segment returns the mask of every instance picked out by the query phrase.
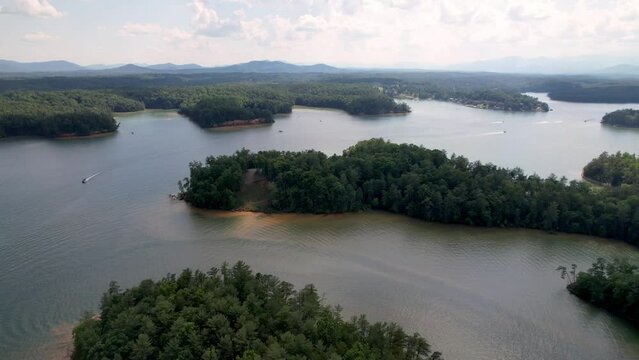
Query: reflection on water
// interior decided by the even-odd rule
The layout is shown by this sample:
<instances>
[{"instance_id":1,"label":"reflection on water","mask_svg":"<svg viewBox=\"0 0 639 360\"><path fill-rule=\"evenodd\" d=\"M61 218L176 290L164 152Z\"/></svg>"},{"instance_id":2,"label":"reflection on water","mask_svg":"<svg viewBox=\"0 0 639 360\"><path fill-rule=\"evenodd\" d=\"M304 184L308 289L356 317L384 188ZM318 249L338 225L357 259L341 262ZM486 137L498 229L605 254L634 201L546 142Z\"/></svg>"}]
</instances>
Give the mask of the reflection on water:
<instances>
[{"instance_id":1,"label":"reflection on water","mask_svg":"<svg viewBox=\"0 0 639 360\"><path fill-rule=\"evenodd\" d=\"M381 136L395 141L412 142L507 166L520 165L525 171L578 177L581 165L604 150L639 152L639 132L613 130L583 119L598 118L616 106L550 103L554 111L547 114L527 114L477 110L452 104L432 102L410 102L415 112L406 116L359 118L336 111L297 109L270 126L222 132L204 131L172 112L145 112L118 117L122 127L116 136L87 140L54 141L39 139L13 139L0 142L0 351L8 359L41 359L42 345L52 338L50 329L76 321L85 310L96 310L101 293L113 279L125 287L187 267L205 268L244 259L258 271L274 273L300 286L312 282L325 292L329 302L342 304L346 315L365 312L376 320L397 321L409 329L423 333L449 359L636 359L639 355L639 333L623 322L570 296L554 270L558 264L577 263L582 270L599 256L628 256L639 262L639 251L618 242L580 236L550 235L535 231L474 228L431 224L393 215L378 213L320 216L273 215L211 212L191 209L166 195L176 191L176 182L188 173L188 162L213 154L228 154L240 148L296 150L314 148L330 153L340 152L358 140ZM83 177L102 172L87 184L80 183ZM533 124L542 121L550 122L542 126Z\"/></svg>"}]
</instances>

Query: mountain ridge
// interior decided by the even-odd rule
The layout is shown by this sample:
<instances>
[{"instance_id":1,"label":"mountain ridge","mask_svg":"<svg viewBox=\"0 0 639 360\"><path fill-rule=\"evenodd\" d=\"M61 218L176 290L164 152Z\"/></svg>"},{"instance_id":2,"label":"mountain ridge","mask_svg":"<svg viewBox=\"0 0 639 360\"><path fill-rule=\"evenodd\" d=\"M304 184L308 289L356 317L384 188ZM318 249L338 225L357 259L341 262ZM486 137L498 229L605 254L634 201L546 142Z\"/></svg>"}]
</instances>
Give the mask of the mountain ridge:
<instances>
[{"instance_id":1,"label":"mountain ridge","mask_svg":"<svg viewBox=\"0 0 639 360\"><path fill-rule=\"evenodd\" d=\"M261 60L216 67L205 67L194 63L184 64L164 63L160 64L144 65L137 64L111 65L106 64L83 66L62 60L28 63L0 59L0 73L73 73L84 74L88 73L101 74L138 74L161 73L190 72L253 73L334 73L342 70L325 64L301 65L278 61Z\"/></svg>"},{"instance_id":2,"label":"mountain ridge","mask_svg":"<svg viewBox=\"0 0 639 360\"><path fill-rule=\"evenodd\" d=\"M85 67L63 60L57 60L38 62L22 62L0 59L0 72L62 72L83 70Z\"/></svg>"}]
</instances>

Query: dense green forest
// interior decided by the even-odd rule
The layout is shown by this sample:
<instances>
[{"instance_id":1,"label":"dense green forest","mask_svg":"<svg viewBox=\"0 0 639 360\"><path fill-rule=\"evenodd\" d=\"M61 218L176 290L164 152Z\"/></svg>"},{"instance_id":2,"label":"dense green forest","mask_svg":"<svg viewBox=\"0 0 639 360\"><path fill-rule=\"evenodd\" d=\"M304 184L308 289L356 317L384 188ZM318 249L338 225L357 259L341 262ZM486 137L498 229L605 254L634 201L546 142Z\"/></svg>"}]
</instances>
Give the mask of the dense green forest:
<instances>
[{"instance_id":1,"label":"dense green forest","mask_svg":"<svg viewBox=\"0 0 639 360\"><path fill-rule=\"evenodd\" d=\"M192 73L92 76L71 76L46 76L0 77L0 92L23 90L60 90L83 89L102 90L107 89L124 91L130 89L151 89L161 87L179 87L208 86L233 83L255 84L260 83L278 84L331 83L369 84L375 86L399 84L417 88L424 87L427 93L429 88L440 88L448 92L462 92L485 91L503 92L512 96L525 92L548 92L551 99L564 101L614 103L639 103L639 79L600 76L570 75L509 74L482 72L447 72L437 71L403 72L381 71L355 71L336 74L236 73L218 73L204 72ZM459 96L442 97L446 102L450 98L464 98ZM425 98L434 97L426 94Z\"/></svg>"},{"instance_id":2,"label":"dense green forest","mask_svg":"<svg viewBox=\"0 0 639 360\"><path fill-rule=\"evenodd\" d=\"M291 284L270 275L255 273L244 263L240 262L231 267L225 264L220 268L213 268L207 272L184 270L179 276L169 275L160 281L144 280L136 287L123 291L113 282L102 298L99 317L86 317L73 331L74 343L73 360L106 359L137 359L270 360L290 359L329 360L352 360L375 359L402 360L441 359L439 352L432 353L426 340L418 334L408 335L398 325L391 323L369 323L364 316L355 317L348 321L342 319L339 307L332 307L324 304L313 285L308 285L297 292Z\"/></svg>"},{"instance_id":3,"label":"dense green forest","mask_svg":"<svg viewBox=\"0 0 639 360\"><path fill-rule=\"evenodd\" d=\"M272 115L280 113L290 113L292 105L299 105L340 109L354 115L363 114L377 114L403 112L407 112L411 109L405 104L398 104L389 96L384 94L377 88L368 84L313 83L303 84L254 84L250 85L242 84L213 86L209 87L187 87L131 90L124 92L124 95L140 100L149 108L178 108L187 115L197 112L205 112L212 109L212 104L207 102L199 103L202 99L212 97L217 99L216 103L218 107L223 106L223 98L229 98L229 111L235 113L244 111L250 113L255 111L262 112L267 111ZM239 119L245 119L258 117L249 114ZM234 116L222 116L228 120Z\"/></svg>"},{"instance_id":4,"label":"dense green forest","mask_svg":"<svg viewBox=\"0 0 639 360\"><path fill-rule=\"evenodd\" d=\"M562 271L562 276L568 280L568 290L573 294L586 301L603 308L629 321L639 327L639 267L630 264L625 260L616 259L612 261L607 261L600 257L587 271L576 274L576 266L573 265L572 270L568 272L565 267L561 266L557 269Z\"/></svg>"},{"instance_id":5,"label":"dense green forest","mask_svg":"<svg viewBox=\"0 0 639 360\"><path fill-rule=\"evenodd\" d=\"M598 158L594 159L584 167L583 176L588 179L601 184L607 184L613 186L619 186L623 184L635 185L639 185L639 158L633 154L617 152L616 154L609 154L604 151Z\"/></svg>"},{"instance_id":6,"label":"dense green forest","mask_svg":"<svg viewBox=\"0 0 639 360\"><path fill-rule=\"evenodd\" d=\"M542 90L548 92L549 97L554 100L573 102L594 103L639 103L639 81L628 81L599 79L599 81L578 81L574 82L568 81L557 81L549 82L540 86Z\"/></svg>"},{"instance_id":7,"label":"dense green forest","mask_svg":"<svg viewBox=\"0 0 639 360\"><path fill-rule=\"evenodd\" d=\"M237 97L207 97L200 100L193 106L180 110L180 112L202 127L207 128L228 125L233 122L254 121L258 123L273 123L273 113L264 108L254 106L254 104L247 104L244 99Z\"/></svg>"},{"instance_id":8,"label":"dense green forest","mask_svg":"<svg viewBox=\"0 0 639 360\"><path fill-rule=\"evenodd\" d=\"M534 97L510 91L487 89L472 89L462 90L425 83L397 83L385 87L385 92L390 95L396 97L400 97L404 96L422 99L430 99L458 103L464 105L485 109L510 111L529 112L537 111L544 112L550 111L548 105Z\"/></svg>"},{"instance_id":9,"label":"dense green forest","mask_svg":"<svg viewBox=\"0 0 639 360\"><path fill-rule=\"evenodd\" d=\"M41 91L83 89L91 90L106 89L121 90L146 88L207 86L236 83L245 84L289 84L322 83L366 84L378 86L400 82L417 83L426 83L444 87L450 87L458 89L500 89L506 91L522 92L533 84L548 88L549 83L545 77L510 74L446 72L390 72L358 72L334 74L298 74L276 73L267 74L249 73L214 73L180 74L113 75L109 76L41 76L0 78L0 92L23 90L37 90Z\"/></svg>"},{"instance_id":10,"label":"dense green forest","mask_svg":"<svg viewBox=\"0 0 639 360\"><path fill-rule=\"evenodd\" d=\"M191 93L178 106L180 112L202 127L212 127L228 125L230 121L257 120L261 123L273 122L273 115L280 113L291 113L293 104L290 95L283 89L271 86L254 85L250 86L234 85L227 85L223 86L180 89ZM164 90L170 93L170 88Z\"/></svg>"},{"instance_id":11,"label":"dense green forest","mask_svg":"<svg viewBox=\"0 0 639 360\"><path fill-rule=\"evenodd\" d=\"M472 162L461 156L448 157L444 152L406 144L394 144L378 139L359 142L339 155L329 157L318 151L291 152L265 151L257 153L241 151L231 156L209 157L204 163L194 162L190 164L190 177L180 184L182 197L195 207L231 209L241 206L238 193L242 185L243 175L247 169L255 168L275 186L269 202L262 210L269 211L312 213L335 213L374 209L386 210L425 220L446 223L456 223L480 226L520 227L594 235L619 239L635 244L639 242L639 190L636 185L603 188L594 190L588 183L559 179L553 176L544 179L534 175L525 175L520 168L508 169L478 162Z\"/></svg>"},{"instance_id":12,"label":"dense green forest","mask_svg":"<svg viewBox=\"0 0 639 360\"><path fill-rule=\"evenodd\" d=\"M291 113L293 104L341 109L355 115L366 114L400 113L409 112L410 108L405 103L399 103L372 85L361 85L330 83L297 85L259 84L228 84L213 86L163 87L100 91L79 90L39 92L11 92L0 95L0 136L39 135L52 137L71 134L76 135L87 135L100 132L114 131L117 127L111 112L136 111L146 109L176 109L202 127L212 127L230 125L232 121L254 120L260 123L273 121L273 115L281 113Z\"/></svg>"},{"instance_id":13,"label":"dense green forest","mask_svg":"<svg viewBox=\"0 0 639 360\"><path fill-rule=\"evenodd\" d=\"M606 114L602 119L602 124L618 126L625 127L639 127L639 110L627 109L622 109Z\"/></svg>"},{"instance_id":14,"label":"dense green forest","mask_svg":"<svg viewBox=\"0 0 639 360\"><path fill-rule=\"evenodd\" d=\"M341 109L351 114L358 115L371 115L389 113L405 113L410 112L410 107L404 103L396 103L392 97L383 93L376 87L370 85L322 83L323 84L295 84L287 86L288 89L293 96L296 105Z\"/></svg>"},{"instance_id":15,"label":"dense green forest","mask_svg":"<svg viewBox=\"0 0 639 360\"><path fill-rule=\"evenodd\" d=\"M53 92L11 92L0 95L0 137L9 136L34 135L52 137L67 135L89 135L95 133L111 132L117 130L117 124L113 118L112 112L119 112L134 111L144 109L144 105L140 102L111 93L80 90L73 91Z\"/></svg>"},{"instance_id":16,"label":"dense green forest","mask_svg":"<svg viewBox=\"0 0 639 360\"><path fill-rule=\"evenodd\" d=\"M179 94L182 90L190 93L183 102L179 103L180 112L203 127L214 127L236 120L248 120L259 119L263 122L272 122L274 114L285 113L291 113L293 105L301 105L313 107L323 107L343 110L351 114L358 115L401 113L409 112L410 108L404 103L396 103L394 99L372 86L328 83L309 83L292 85L228 85L190 89L173 89ZM167 93L172 99L181 97L170 94L172 89L164 89L162 93ZM152 91L152 99L162 98ZM146 103L154 103L146 101L146 97L140 97Z\"/></svg>"}]
</instances>

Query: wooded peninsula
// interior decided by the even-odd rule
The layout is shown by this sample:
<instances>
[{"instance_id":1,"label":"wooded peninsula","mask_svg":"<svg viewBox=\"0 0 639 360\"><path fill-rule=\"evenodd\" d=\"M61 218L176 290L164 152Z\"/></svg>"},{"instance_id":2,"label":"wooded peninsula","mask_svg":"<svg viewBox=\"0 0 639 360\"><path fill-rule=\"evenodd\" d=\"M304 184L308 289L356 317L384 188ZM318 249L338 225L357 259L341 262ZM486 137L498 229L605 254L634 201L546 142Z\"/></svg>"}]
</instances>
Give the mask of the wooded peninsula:
<instances>
[{"instance_id":1,"label":"wooded peninsula","mask_svg":"<svg viewBox=\"0 0 639 360\"><path fill-rule=\"evenodd\" d=\"M521 112L549 112L549 105L540 101L536 98L531 96L518 93L492 89L472 89L464 90L439 86L425 83L419 84L420 83L406 84L402 83L386 87L385 92L396 97L404 97L435 100L457 103L463 105L481 109L497 110Z\"/></svg>"},{"instance_id":2,"label":"wooded peninsula","mask_svg":"<svg viewBox=\"0 0 639 360\"><path fill-rule=\"evenodd\" d=\"M584 272L577 273L577 265L572 265L569 271L565 266L561 266L556 269L562 272L562 277L568 281L567 287L570 292L583 300L605 309L639 327L639 285L639 268L623 259L615 259L609 262L603 258L598 258L591 268Z\"/></svg>"},{"instance_id":3,"label":"wooded peninsula","mask_svg":"<svg viewBox=\"0 0 639 360\"><path fill-rule=\"evenodd\" d=\"M639 110L627 109L622 109L606 114L602 119L601 123L606 125L610 125L622 127L630 127L635 128L639 127Z\"/></svg>"},{"instance_id":4,"label":"wooded peninsula","mask_svg":"<svg viewBox=\"0 0 639 360\"><path fill-rule=\"evenodd\" d=\"M536 175L525 175L521 169L510 169L470 161L460 156L448 157L444 151L427 149L416 145L390 143L379 138L360 142L344 151L342 155L329 156L313 150L298 152L264 151L253 153L242 149L231 156L208 157L205 162L190 163L190 176L180 183L180 197L195 207L230 210L244 208L246 203L258 204L253 210L272 212L323 213L338 213L373 209L390 211L429 221L495 227L518 227L592 235L618 239L634 244L639 243L639 189L636 184L594 189L589 183L555 178L541 178ZM255 199L245 199L245 174L249 171L256 171L267 183Z\"/></svg>"}]
</instances>

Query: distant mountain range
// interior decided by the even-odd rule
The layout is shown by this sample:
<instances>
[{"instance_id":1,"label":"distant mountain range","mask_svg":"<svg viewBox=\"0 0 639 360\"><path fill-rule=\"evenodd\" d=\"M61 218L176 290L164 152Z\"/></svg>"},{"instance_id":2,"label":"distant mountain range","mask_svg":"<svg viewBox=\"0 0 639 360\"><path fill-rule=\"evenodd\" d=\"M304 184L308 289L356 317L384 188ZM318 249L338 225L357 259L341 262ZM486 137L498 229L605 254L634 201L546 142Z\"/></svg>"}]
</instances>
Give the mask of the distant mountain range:
<instances>
[{"instance_id":1,"label":"distant mountain range","mask_svg":"<svg viewBox=\"0 0 639 360\"><path fill-rule=\"evenodd\" d=\"M155 70L183 70L202 69L203 67L197 64L186 64L178 65L170 63L164 63L166 64L148 65L149 66L140 65L140 66Z\"/></svg>"},{"instance_id":2,"label":"distant mountain range","mask_svg":"<svg viewBox=\"0 0 639 360\"><path fill-rule=\"evenodd\" d=\"M251 62L214 68L212 70L220 72L243 72L266 73L327 73L339 71L339 69L325 64L307 65L296 65L279 61L251 61Z\"/></svg>"},{"instance_id":3,"label":"distant mountain range","mask_svg":"<svg viewBox=\"0 0 639 360\"><path fill-rule=\"evenodd\" d=\"M79 65L66 61L31 62L25 63L7 60L0 60L0 72L9 73L47 72L63 72L84 70L85 68Z\"/></svg>"},{"instance_id":4,"label":"distant mountain range","mask_svg":"<svg viewBox=\"0 0 639 360\"><path fill-rule=\"evenodd\" d=\"M246 63L225 66L205 68L197 64L185 64L179 65L170 63L151 65L141 64L111 65L98 65L82 66L66 61L55 61L24 63L6 60L0 60L0 73L63 73L92 74L148 74L152 73L195 72L253 73L331 73L341 71L338 68L323 64L309 65L299 65L278 61L253 61Z\"/></svg>"},{"instance_id":5,"label":"distant mountain range","mask_svg":"<svg viewBox=\"0 0 639 360\"><path fill-rule=\"evenodd\" d=\"M639 75L639 66L630 64L639 64L639 58L627 57L601 56L581 56L577 57L555 58L546 58L544 57L536 58L509 57L457 64L446 67L442 69L460 71L514 73L537 74L562 74L623 75Z\"/></svg>"},{"instance_id":6,"label":"distant mountain range","mask_svg":"<svg viewBox=\"0 0 639 360\"><path fill-rule=\"evenodd\" d=\"M611 74L626 74L639 75L639 66L635 65L621 64L622 65L618 65L606 68L601 71L602 73Z\"/></svg>"},{"instance_id":7,"label":"distant mountain range","mask_svg":"<svg viewBox=\"0 0 639 360\"><path fill-rule=\"evenodd\" d=\"M120 64L110 65L106 64L83 66L66 61L53 61L25 63L0 59L0 74L25 74L38 73L51 74L64 73L70 75L122 75L162 73L332 73L348 71L383 71L387 72L396 71L427 71L423 69L389 68L370 69L360 68L353 68L343 69L324 64L306 65L300 65L277 61L254 61L238 64L214 67L204 67L197 64L175 64L169 63L149 65L145 64ZM437 71L490 72L532 74L588 74L614 77L619 76L639 76L639 59L630 58L593 56L576 57L556 59L548 58L532 58L510 57L459 64L431 69Z\"/></svg>"}]
</instances>

